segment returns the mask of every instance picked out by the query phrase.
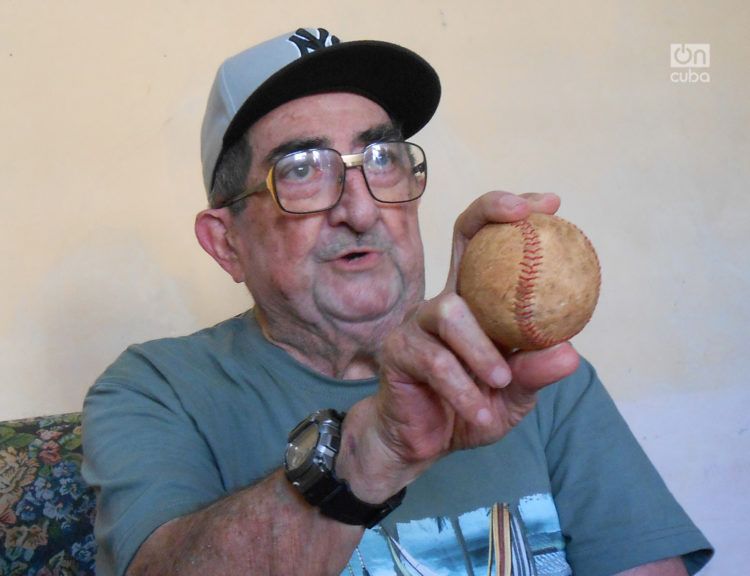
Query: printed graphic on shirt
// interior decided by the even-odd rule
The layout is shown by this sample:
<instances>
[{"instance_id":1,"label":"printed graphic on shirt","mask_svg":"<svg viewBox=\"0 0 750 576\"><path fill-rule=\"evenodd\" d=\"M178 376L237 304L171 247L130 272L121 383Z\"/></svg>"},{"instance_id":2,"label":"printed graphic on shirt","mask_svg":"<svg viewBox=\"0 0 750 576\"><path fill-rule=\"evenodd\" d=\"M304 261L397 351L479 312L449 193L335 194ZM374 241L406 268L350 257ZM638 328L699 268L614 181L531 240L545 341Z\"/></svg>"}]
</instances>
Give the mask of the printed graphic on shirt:
<instances>
[{"instance_id":1,"label":"printed graphic on shirt","mask_svg":"<svg viewBox=\"0 0 750 576\"><path fill-rule=\"evenodd\" d=\"M521 499L515 509L505 503L483 508L454 517L438 517L397 524L394 530L379 526L366 532L342 576L451 576L455 575L536 576L570 576L572 572L565 558L564 543L554 503L550 494L534 494Z\"/></svg>"},{"instance_id":2,"label":"printed graphic on shirt","mask_svg":"<svg viewBox=\"0 0 750 576\"><path fill-rule=\"evenodd\" d=\"M540 576L566 576L571 575L572 571L566 560L564 542L555 505L550 493L532 495L522 498L518 504L518 511L525 529L529 549L533 556L536 572Z\"/></svg>"}]
</instances>

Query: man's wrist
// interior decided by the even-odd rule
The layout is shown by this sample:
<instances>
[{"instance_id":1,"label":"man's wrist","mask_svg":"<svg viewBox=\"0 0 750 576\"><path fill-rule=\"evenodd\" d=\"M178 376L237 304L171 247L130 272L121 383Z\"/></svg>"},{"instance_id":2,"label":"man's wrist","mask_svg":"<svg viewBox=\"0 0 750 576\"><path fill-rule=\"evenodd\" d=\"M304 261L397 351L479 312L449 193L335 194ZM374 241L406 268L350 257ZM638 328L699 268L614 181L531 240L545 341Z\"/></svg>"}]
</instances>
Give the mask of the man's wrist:
<instances>
[{"instance_id":1,"label":"man's wrist","mask_svg":"<svg viewBox=\"0 0 750 576\"><path fill-rule=\"evenodd\" d=\"M353 494L362 501L370 503L380 503L391 497L414 480L423 469L403 464L379 436L372 398L368 398L355 404L347 414L342 424L341 444L335 467L336 476L348 483Z\"/></svg>"},{"instance_id":2,"label":"man's wrist","mask_svg":"<svg viewBox=\"0 0 750 576\"><path fill-rule=\"evenodd\" d=\"M339 478L336 472L336 464L341 444L341 427L344 415L334 410L327 409L315 412L302 421L290 432L285 457L285 474L290 483L295 487L308 503L319 508L322 514L341 522L348 524L372 527L400 505L406 492L404 487L381 500L366 501L359 498L352 492L346 480Z\"/></svg>"}]
</instances>

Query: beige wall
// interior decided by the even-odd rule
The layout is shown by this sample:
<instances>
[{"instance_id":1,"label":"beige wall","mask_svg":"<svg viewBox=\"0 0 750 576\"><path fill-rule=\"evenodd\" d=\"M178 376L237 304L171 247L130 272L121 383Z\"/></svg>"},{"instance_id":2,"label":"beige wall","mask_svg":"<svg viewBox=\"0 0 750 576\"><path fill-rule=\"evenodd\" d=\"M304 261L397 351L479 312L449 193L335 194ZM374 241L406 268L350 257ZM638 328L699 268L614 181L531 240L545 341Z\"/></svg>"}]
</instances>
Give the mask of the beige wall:
<instances>
[{"instance_id":1,"label":"beige wall","mask_svg":"<svg viewBox=\"0 0 750 576\"><path fill-rule=\"evenodd\" d=\"M248 297L201 252L192 234L192 215L204 206L198 151L200 119L215 68L222 59L254 42L302 25L324 25L345 39L374 37L402 43L427 56L444 80L444 100L434 122L415 139L428 149L432 179L422 208L430 294L438 290L447 268L450 226L457 213L473 198L488 189L556 191L564 198L561 214L585 229L599 250L605 276L599 310L576 344L595 364L669 484L719 548L719 558L707 574L736 573L746 517L750 514L750 425L748 410L749 226L750 11L745 1L498 2L494 1L263 2L243 1L19 2L0 0L0 153L3 305L0 309L0 419L79 409L87 387L129 342L190 331L244 310ZM669 44L678 42L711 43L710 84L670 83Z\"/></svg>"}]
</instances>

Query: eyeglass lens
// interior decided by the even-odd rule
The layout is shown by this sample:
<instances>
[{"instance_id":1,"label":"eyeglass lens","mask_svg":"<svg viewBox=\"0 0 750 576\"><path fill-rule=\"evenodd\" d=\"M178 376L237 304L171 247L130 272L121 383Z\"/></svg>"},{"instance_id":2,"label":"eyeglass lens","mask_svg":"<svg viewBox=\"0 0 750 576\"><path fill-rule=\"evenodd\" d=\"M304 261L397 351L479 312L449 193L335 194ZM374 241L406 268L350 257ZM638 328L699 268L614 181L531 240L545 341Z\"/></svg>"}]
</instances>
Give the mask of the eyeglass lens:
<instances>
[{"instance_id":1,"label":"eyeglass lens","mask_svg":"<svg viewBox=\"0 0 750 576\"><path fill-rule=\"evenodd\" d=\"M296 213L316 212L331 208L338 202L344 187L346 164L338 152L331 149L313 149L296 152L283 157L276 163L273 173L273 183L277 200L284 210ZM389 203L407 202L422 196L426 183L426 162L424 153L420 147L412 143L396 142L370 144L363 152L361 163L366 183L372 196L380 202Z\"/></svg>"}]
</instances>

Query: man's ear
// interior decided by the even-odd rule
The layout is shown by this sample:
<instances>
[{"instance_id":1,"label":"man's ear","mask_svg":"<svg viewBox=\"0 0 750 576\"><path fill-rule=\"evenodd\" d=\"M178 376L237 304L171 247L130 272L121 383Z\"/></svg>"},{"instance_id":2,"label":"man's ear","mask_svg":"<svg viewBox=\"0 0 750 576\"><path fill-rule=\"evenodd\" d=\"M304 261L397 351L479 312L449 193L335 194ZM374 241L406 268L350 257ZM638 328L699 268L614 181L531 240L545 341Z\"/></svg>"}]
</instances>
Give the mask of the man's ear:
<instances>
[{"instance_id":1,"label":"man's ear","mask_svg":"<svg viewBox=\"0 0 750 576\"><path fill-rule=\"evenodd\" d=\"M195 221L195 231L197 239L204 250L238 283L244 282L245 276L240 259L230 235L233 218L228 208L220 208L216 209L207 209L197 214Z\"/></svg>"}]
</instances>

